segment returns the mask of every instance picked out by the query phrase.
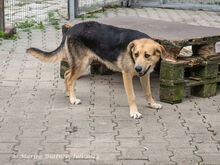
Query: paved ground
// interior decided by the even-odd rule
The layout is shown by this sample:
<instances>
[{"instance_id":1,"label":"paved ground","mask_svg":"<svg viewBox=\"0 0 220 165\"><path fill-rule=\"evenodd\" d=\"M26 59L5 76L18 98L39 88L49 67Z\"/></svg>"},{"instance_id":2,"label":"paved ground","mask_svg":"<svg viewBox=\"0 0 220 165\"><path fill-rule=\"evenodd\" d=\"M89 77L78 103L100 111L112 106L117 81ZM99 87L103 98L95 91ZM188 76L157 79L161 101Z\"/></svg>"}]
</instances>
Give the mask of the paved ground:
<instances>
[{"instance_id":1,"label":"paved ground","mask_svg":"<svg viewBox=\"0 0 220 165\"><path fill-rule=\"evenodd\" d=\"M25 53L25 49L31 46L35 46L47 50L51 50L58 46L62 38L61 31L57 31L51 26L42 31L36 29L29 32L19 32L21 39L14 41L4 41L0 48L0 165L18 164L60 165L64 164L85 165L89 164L136 165L144 164L159 165L175 164L190 165L200 164L211 165L220 165L220 86L216 96L204 99L194 97L186 98L181 104L173 105L161 103L164 108L160 110L149 109L146 105L138 79L133 80L139 109L143 116L139 121L130 118L126 97L120 73L109 76L89 76L83 77L78 81L76 89L78 97L82 100L83 104L76 106L71 105L64 93L64 86L63 81L59 76L59 63L52 64L42 63L31 56ZM144 8L142 9L109 9L105 15L98 14L104 17L112 17L124 15L135 15L164 20L216 27L220 27L220 13L197 11L164 10L160 9ZM158 75L152 74L152 86L153 94L158 103L159 90Z\"/></svg>"}]
</instances>

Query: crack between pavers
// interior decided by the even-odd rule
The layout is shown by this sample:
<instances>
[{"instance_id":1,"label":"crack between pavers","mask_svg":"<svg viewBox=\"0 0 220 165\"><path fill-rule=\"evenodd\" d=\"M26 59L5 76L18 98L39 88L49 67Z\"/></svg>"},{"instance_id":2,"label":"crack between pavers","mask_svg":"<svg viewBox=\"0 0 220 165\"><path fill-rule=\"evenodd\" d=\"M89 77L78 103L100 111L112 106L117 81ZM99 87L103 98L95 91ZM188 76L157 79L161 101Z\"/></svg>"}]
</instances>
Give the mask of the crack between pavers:
<instances>
[{"instance_id":1,"label":"crack between pavers","mask_svg":"<svg viewBox=\"0 0 220 165\"><path fill-rule=\"evenodd\" d=\"M70 135L70 132L67 131L68 129L68 127L66 127L66 129L67 134L63 136L66 137L63 139L67 141L67 144L64 144L64 151L68 153L68 155L70 155L70 151L68 149L67 151L67 146L70 145L71 145L71 141L72 140L68 139L68 135ZM64 157L63 162L67 164L69 164L69 161L67 160L70 160ZM71 121L67 119L66 122L69 123L69 127L70 125L71 127L72 123Z\"/></svg>"},{"instance_id":2,"label":"crack between pavers","mask_svg":"<svg viewBox=\"0 0 220 165\"><path fill-rule=\"evenodd\" d=\"M53 88L51 90L49 98L50 98L48 102L47 109L46 107L47 112L44 116L44 122L42 124L45 129L44 128L41 132L41 136L43 136L43 139L41 139L39 145L43 148L39 150L38 153L39 154L45 150L45 146L46 140L47 139L46 135L43 135L48 131L49 127L48 124L49 120L49 116L51 113L50 111L52 110L53 106L54 99L56 94L55 90L57 87L58 81L55 81L59 78L55 75L59 74L56 69L58 67L55 63L54 68L54 80L52 82L52 86ZM40 164L43 160L39 160L35 162L36 165ZM39 74L39 78L40 80L40 76Z\"/></svg>"},{"instance_id":3,"label":"crack between pavers","mask_svg":"<svg viewBox=\"0 0 220 165\"><path fill-rule=\"evenodd\" d=\"M209 122L205 115L202 114L202 111L197 102L194 102L194 106L197 111L197 115L201 117L200 118L203 118L201 119L202 121L202 122L206 128L209 133L211 133L211 140L215 142L216 142L216 149L219 150L219 148L220 140L215 139L215 137L217 133L217 132L212 126L210 120Z\"/></svg>"},{"instance_id":4,"label":"crack between pavers","mask_svg":"<svg viewBox=\"0 0 220 165\"><path fill-rule=\"evenodd\" d=\"M195 143L194 145L195 140L193 136L190 134L190 129L188 125L187 127L187 123L186 120L182 117L182 113L179 111L177 111L178 107L178 105L175 105L174 111L178 112L179 116L178 118L179 118L181 126L186 129L185 130L186 135L188 135L191 139L188 141L189 145L194 147L195 149L193 151L193 155L199 158L200 159L197 163L199 164L197 165L201 165L203 163L203 159L202 156L197 154L198 148L196 145Z\"/></svg>"},{"instance_id":5,"label":"crack between pavers","mask_svg":"<svg viewBox=\"0 0 220 165\"><path fill-rule=\"evenodd\" d=\"M18 142L16 144L12 146L12 151L14 151L14 155L10 156L9 160L10 162L15 159L18 159L16 157L18 156L19 159L19 155L17 155L18 153L18 149L15 148L18 147L21 143L21 139L20 141L19 136L23 135L23 130L21 126L19 126L19 133L20 134L16 135L15 140Z\"/></svg>"},{"instance_id":6,"label":"crack between pavers","mask_svg":"<svg viewBox=\"0 0 220 165\"><path fill-rule=\"evenodd\" d=\"M166 148L166 149L170 154L168 155L170 162L172 162L176 165L177 165L177 162L172 159L174 156L174 151L170 149L169 150L170 145L170 141L166 138L168 135L168 131L166 125L162 120L162 117L158 114L159 110L157 109L156 108L156 113L154 113L157 117L157 122L161 124L162 128L161 130L163 133L162 138L163 136L163 138L166 142L167 143Z\"/></svg>"},{"instance_id":7,"label":"crack between pavers","mask_svg":"<svg viewBox=\"0 0 220 165\"><path fill-rule=\"evenodd\" d=\"M143 142L145 139L144 135L141 134L143 130L143 129L140 124L141 124L140 121L142 119L136 119L136 124L135 122L137 129L137 133L140 137L141 135L141 139L138 140L138 141L141 147L142 146L144 145L142 145L143 143ZM143 157L144 155L145 157L145 154L146 148L144 147L143 146L143 151L141 151ZM147 161L146 160L149 162L150 160L149 161L149 156L146 156L147 158L143 160Z\"/></svg>"},{"instance_id":8,"label":"crack between pavers","mask_svg":"<svg viewBox=\"0 0 220 165\"><path fill-rule=\"evenodd\" d=\"M121 144L120 140L117 139L118 136L119 138L120 133L118 129L118 122L116 120L116 113L115 115L116 109L115 94L114 86L112 82L113 80L112 76L109 80L109 86L111 94L111 100L112 98L111 103L112 103L111 105L111 109L112 107L111 114L115 117L112 119L112 123L114 123L113 128L114 131L116 131L116 134L114 135L114 139L116 143L115 147L115 151L119 153L120 154L116 154L116 159L117 161L121 159L120 158L122 155L122 151L118 148L120 148Z\"/></svg>"},{"instance_id":9,"label":"crack between pavers","mask_svg":"<svg viewBox=\"0 0 220 165\"><path fill-rule=\"evenodd\" d=\"M14 98L17 94L20 87L19 85L20 85L22 81L21 82L21 77L23 77L23 74L26 61L25 59L27 58L27 55L25 54L23 59L22 60L21 66L18 73L19 73L19 76L17 78L17 82L15 87L11 90L10 97L6 102L6 105L2 107L2 109L5 115L7 113L7 109L10 108L13 103L13 100ZM14 43L17 41L13 41L13 48L15 48ZM11 54L11 58L12 60L12 56ZM5 71L6 73L6 70Z\"/></svg>"},{"instance_id":10,"label":"crack between pavers","mask_svg":"<svg viewBox=\"0 0 220 165\"><path fill-rule=\"evenodd\" d=\"M19 88L20 88L19 84L22 82L21 79L22 76L23 78L23 74L26 61L25 60L27 56L25 54L24 56L24 60L23 58L21 66L19 70L19 75L17 79L20 80L20 81L17 82L16 87L14 87L10 95L11 96L7 101L7 108L9 108L13 103L13 98L14 100L13 96L14 98L18 93ZM21 140L19 138L20 135L23 135L23 131L22 126L19 126L18 129L19 131L19 133L20 134L16 135L15 139L17 142L16 144L12 146L12 151L16 152L14 154L14 156L11 156L10 155L9 161L13 161L11 160L15 158L12 158L16 156L15 155L17 155L18 151L17 149L14 149L21 144ZM3 107L3 111L5 108L4 114L6 114L8 112L5 107ZM4 118L3 116L2 123L4 122ZM13 42L15 42L14 40Z\"/></svg>"}]
</instances>

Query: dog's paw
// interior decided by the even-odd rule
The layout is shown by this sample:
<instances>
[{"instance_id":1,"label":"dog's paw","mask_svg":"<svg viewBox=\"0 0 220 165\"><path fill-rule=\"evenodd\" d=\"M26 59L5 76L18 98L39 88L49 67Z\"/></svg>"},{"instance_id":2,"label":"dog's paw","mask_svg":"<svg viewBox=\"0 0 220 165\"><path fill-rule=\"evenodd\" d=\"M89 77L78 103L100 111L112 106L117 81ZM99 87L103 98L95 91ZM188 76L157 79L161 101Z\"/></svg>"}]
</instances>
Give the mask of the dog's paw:
<instances>
[{"instance_id":1,"label":"dog's paw","mask_svg":"<svg viewBox=\"0 0 220 165\"><path fill-rule=\"evenodd\" d=\"M76 98L70 98L70 102L71 104L75 104L76 105L81 104L81 100Z\"/></svg>"},{"instance_id":2,"label":"dog's paw","mask_svg":"<svg viewBox=\"0 0 220 165\"><path fill-rule=\"evenodd\" d=\"M137 111L135 112L130 112L130 117L136 119L138 119L142 117L142 114Z\"/></svg>"},{"instance_id":3,"label":"dog's paw","mask_svg":"<svg viewBox=\"0 0 220 165\"><path fill-rule=\"evenodd\" d=\"M149 103L149 105L148 103L149 107L156 109L161 109L162 107L162 105L157 103L151 103L153 104Z\"/></svg>"}]
</instances>

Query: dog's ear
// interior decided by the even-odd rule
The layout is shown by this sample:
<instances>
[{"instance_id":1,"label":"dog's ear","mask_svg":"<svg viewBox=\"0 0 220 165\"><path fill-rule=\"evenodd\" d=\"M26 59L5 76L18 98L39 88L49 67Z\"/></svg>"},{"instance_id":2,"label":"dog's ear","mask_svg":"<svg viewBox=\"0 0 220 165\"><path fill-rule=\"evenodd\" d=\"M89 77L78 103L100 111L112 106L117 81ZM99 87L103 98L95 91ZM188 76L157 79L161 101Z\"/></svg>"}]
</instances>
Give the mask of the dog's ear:
<instances>
[{"instance_id":1,"label":"dog's ear","mask_svg":"<svg viewBox=\"0 0 220 165\"><path fill-rule=\"evenodd\" d=\"M133 41L131 42L130 42L127 48L127 49L129 53L129 54L134 51L135 45L134 41Z\"/></svg>"},{"instance_id":2,"label":"dog's ear","mask_svg":"<svg viewBox=\"0 0 220 165\"><path fill-rule=\"evenodd\" d=\"M160 50L157 50L161 53L160 54L161 59L164 59L166 56L166 52L165 48L161 45L160 44L158 49Z\"/></svg>"}]
</instances>

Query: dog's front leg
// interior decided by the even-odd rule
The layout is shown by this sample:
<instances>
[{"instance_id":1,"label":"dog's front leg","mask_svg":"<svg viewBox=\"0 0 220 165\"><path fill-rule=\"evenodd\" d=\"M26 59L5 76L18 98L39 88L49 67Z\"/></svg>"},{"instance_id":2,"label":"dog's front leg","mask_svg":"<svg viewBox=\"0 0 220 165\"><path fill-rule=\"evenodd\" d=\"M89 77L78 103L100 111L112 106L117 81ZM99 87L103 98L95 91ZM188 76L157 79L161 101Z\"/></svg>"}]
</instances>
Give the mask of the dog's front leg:
<instances>
[{"instance_id":1,"label":"dog's front leg","mask_svg":"<svg viewBox=\"0 0 220 165\"><path fill-rule=\"evenodd\" d=\"M150 74L148 73L149 74L144 75L146 76L140 77L140 80L142 87L144 91L145 96L149 106L152 108L158 109L162 108L162 105L160 104L155 103L154 99L152 97L150 82Z\"/></svg>"},{"instance_id":2,"label":"dog's front leg","mask_svg":"<svg viewBox=\"0 0 220 165\"><path fill-rule=\"evenodd\" d=\"M131 117L137 119L135 118L140 118L142 115L138 112L137 108L135 95L134 93L132 80L133 76L131 74L124 72L122 72L123 79L124 83L124 85L128 99L129 106L130 110L130 115Z\"/></svg>"}]
</instances>

